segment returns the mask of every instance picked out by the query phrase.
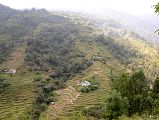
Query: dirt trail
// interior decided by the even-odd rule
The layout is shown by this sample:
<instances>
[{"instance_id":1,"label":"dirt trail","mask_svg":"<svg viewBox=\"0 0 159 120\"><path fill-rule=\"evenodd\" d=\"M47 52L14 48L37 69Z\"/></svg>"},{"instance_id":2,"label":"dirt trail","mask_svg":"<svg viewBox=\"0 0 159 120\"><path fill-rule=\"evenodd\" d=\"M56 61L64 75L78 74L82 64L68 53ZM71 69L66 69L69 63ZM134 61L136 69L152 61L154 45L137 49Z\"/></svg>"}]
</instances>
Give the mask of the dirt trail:
<instances>
[{"instance_id":1,"label":"dirt trail","mask_svg":"<svg viewBox=\"0 0 159 120\"><path fill-rule=\"evenodd\" d=\"M59 116L58 115L63 109L66 105L72 104L76 104L76 100L80 97L81 93L77 92L74 86L76 86L78 80L79 82L80 78L80 75L75 77L74 78L66 83L66 88L55 91L55 92L57 95L57 102L56 100L55 104L50 104L50 105L47 111L46 112L48 116L51 120L57 120L55 119ZM102 74L102 71L99 66L95 63L87 70L86 74L88 75L84 75L81 79L85 79L89 78L95 74ZM88 73L90 74L87 74Z\"/></svg>"},{"instance_id":2,"label":"dirt trail","mask_svg":"<svg viewBox=\"0 0 159 120\"><path fill-rule=\"evenodd\" d=\"M3 69L17 69L23 65L25 56L25 49L23 47L19 47L17 48L10 54L6 60L6 61L3 62L1 66Z\"/></svg>"},{"instance_id":3,"label":"dirt trail","mask_svg":"<svg viewBox=\"0 0 159 120\"><path fill-rule=\"evenodd\" d=\"M57 95L57 102L56 100L55 104L50 104L50 105L47 111L46 111L48 115L49 118L51 118L51 120L56 120L57 116L58 115L61 110L62 112L63 107L68 104L74 104L74 103L80 94L80 93L77 92L73 86L70 85L66 87L66 88L55 91L55 92Z\"/></svg>"}]
</instances>

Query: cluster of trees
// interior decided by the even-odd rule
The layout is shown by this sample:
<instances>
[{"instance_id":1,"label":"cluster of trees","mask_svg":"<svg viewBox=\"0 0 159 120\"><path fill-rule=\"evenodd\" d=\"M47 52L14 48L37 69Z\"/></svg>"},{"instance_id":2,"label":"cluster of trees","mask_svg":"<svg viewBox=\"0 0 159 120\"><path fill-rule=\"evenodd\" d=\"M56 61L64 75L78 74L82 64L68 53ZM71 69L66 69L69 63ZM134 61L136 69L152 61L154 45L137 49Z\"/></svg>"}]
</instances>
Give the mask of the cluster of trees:
<instances>
[{"instance_id":1,"label":"cluster of trees","mask_svg":"<svg viewBox=\"0 0 159 120\"><path fill-rule=\"evenodd\" d=\"M85 57L83 53L82 53L76 48L75 43L76 38L78 35L78 30L77 30L75 25L71 24L70 22L66 20L65 22L57 24L58 23L47 24L49 23L42 24L37 27L36 31L33 32L30 36L27 41L27 45L28 47L26 51L27 54L26 59L27 63L29 64L31 69L41 71L52 71L51 77L55 78L59 78L65 80L72 76L76 73L78 73L85 69L92 64L90 60L85 59Z\"/></svg>"},{"instance_id":2,"label":"cluster of trees","mask_svg":"<svg viewBox=\"0 0 159 120\"><path fill-rule=\"evenodd\" d=\"M116 119L120 116L124 115L129 117L135 114L139 114L140 115L148 113L150 115L155 115L159 114L159 107L158 109L159 101L159 77L157 77L154 83L153 88L154 89L150 89L150 87L149 83L144 74L142 70L136 72L131 75L127 74L123 74L118 78L113 81L112 90L105 100L104 104L89 109L84 111L85 115L93 116L94 117L99 118L112 119Z\"/></svg>"},{"instance_id":3,"label":"cluster of trees","mask_svg":"<svg viewBox=\"0 0 159 120\"><path fill-rule=\"evenodd\" d=\"M10 52L11 52L13 48L19 45L25 45L25 43L28 35L29 37L33 31L42 23L56 23L58 24L67 21L64 17L56 16L58 15L53 15L47 11L43 9L39 9L23 10L15 10L0 4L0 63L2 63Z\"/></svg>"},{"instance_id":4,"label":"cluster of trees","mask_svg":"<svg viewBox=\"0 0 159 120\"><path fill-rule=\"evenodd\" d=\"M113 55L113 56L117 58L121 63L126 65L131 64L133 59L139 59L145 57L143 56L141 54L140 55L138 51L128 48L130 46L125 47L127 46L121 44L114 39L115 38L109 37L111 36L106 37L102 34L96 37L96 42L100 44L105 45L105 46Z\"/></svg>"}]
</instances>

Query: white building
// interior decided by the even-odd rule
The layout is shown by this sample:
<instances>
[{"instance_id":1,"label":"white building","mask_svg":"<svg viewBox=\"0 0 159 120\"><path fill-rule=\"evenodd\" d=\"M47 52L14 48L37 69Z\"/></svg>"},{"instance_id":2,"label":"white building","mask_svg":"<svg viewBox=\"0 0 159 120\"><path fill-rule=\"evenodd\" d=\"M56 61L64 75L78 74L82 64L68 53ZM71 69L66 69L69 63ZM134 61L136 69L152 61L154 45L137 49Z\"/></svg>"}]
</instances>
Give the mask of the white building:
<instances>
[{"instance_id":1,"label":"white building","mask_svg":"<svg viewBox=\"0 0 159 120\"><path fill-rule=\"evenodd\" d=\"M6 72L4 73L11 74L15 74L16 73L16 69L11 69Z\"/></svg>"},{"instance_id":2,"label":"white building","mask_svg":"<svg viewBox=\"0 0 159 120\"><path fill-rule=\"evenodd\" d=\"M82 84L80 85L85 86L89 86L90 84L90 82L86 81L80 83Z\"/></svg>"}]
</instances>

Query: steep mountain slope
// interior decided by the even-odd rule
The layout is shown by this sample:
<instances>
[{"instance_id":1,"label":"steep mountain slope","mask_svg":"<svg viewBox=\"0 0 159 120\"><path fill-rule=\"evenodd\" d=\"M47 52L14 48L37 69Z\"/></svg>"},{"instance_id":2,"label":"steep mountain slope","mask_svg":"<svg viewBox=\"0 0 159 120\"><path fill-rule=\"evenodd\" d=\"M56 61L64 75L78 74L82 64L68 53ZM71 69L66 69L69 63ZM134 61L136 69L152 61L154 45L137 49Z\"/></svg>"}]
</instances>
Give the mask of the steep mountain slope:
<instances>
[{"instance_id":1,"label":"steep mountain slope","mask_svg":"<svg viewBox=\"0 0 159 120\"><path fill-rule=\"evenodd\" d=\"M41 115L40 120L44 120L65 119L71 119L71 116L77 112L85 108L90 108L88 107L93 106L102 103L105 98L105 97L109 92L111 85L111 74L110 76L111 70L113 71L113 75L114 77L121 73L122 72L127 71L124 67L124 66L120 64L118 60L116 60L110 52L101 45L99 45L95 42L97 38L96 37L97 35L93 33L94 32L87 27L82 27L81 31L80 32L80 36L77 41L76 45L79 50L83 53L84 53L87 59L92 59L94 55L95 54L99 53L102 57L106 58L106 60L102 62L103 61L93 61L93 64L86 70L81 73L80 73L65 83L65 88L54 92L57 94L57 100L54 104L50 104L49 108ZM94 77L99 84L99 86L98 90L88 93L81 93L76 90L78 81L85 80L90 80Z\"/></svg>"},{"instance_id":2,"label":"steep mountain slope","mask_svg":"<svg viewBox=\"0 0 159 120\"><path fill-rule=\"evenodd\" d=\"M0 53L1 51L0 58L0 64L4 60L7 55L11 52L12 48L24 43L27 41L27 37L28 35L30 36L33 31L37 28L39 24L46 23L51 23L58 24L63 23L67 20L59 16L53 15L43 9L37 10L34 9L21 11L19 10L12 9L8 7L1 5L0 6L1 11L0 14L1 14L0 19Z\"/></svg>"},{"instance_id":3,"label":"steep mountain slope","mask_svg":"<svg viewBox=\"0 0 159 120\"><path fill-rule=\"evenodd\" d=\"M39 10L34 9L21 11L12 9L2 5L0 7L1 11L0 12L2 20L0 26L0 46L1 51L0 58L0 68L1 70L0 75L1 83L5 82L5 87L0 88L2 93L0 96L0 119L6 120L15 119L38 119L41 112L47 108L47 104L54 100L53 90L63 87L63 83L73 76L85 69L91 65L91 61L85 58L84 54L80 50L76 48L75 44L77 37L80 37L80 33L78 33L78 29L80 29L80 26L74 25L69 19L56 15L50 13L43 9ZM16 74L7 74L4 72L12 69L17 69Z\"/></svg>"},{"instance_id":4,"label":"steep mountain slope","mask_svg":"<svg viewBox=\"0 0 159 120\"><path fill-rule=\"evenodd\" d=\"M148 78L152 80L158 75L158 71L159 64L158 66L159 56L158 51L152 44L148 42L150 40L145 40L144 37L140 36L139 34L124 27L124 25L116 21L109 18L105 19L87 14L86 16L83 14L78 13L75 13L68 15L70 19L74 21L78 24L83 24L90 27L99 34L97 42L97 44L104 45L106 49L108 49L116 58L120 60L120 62L126 66L127 68L131 68L133 70L141 68L144 69L145 73L146 73Z\"/></svg>"}]
</instances>

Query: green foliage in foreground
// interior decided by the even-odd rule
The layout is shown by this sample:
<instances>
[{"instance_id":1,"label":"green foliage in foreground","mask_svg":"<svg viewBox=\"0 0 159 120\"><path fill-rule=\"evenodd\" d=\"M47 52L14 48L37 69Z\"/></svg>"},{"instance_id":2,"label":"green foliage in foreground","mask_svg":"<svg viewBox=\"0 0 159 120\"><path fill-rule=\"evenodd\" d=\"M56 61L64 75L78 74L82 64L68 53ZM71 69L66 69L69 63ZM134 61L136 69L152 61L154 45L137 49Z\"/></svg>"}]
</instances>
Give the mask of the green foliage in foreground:
<instances>
[{"instance_id":1,"label":"green foliage in foreground","mask_svg":"<svg viewBox=\"0 0 159 120\"><path fill-rule=\"evenodd\" d=\"M155 11L158 15L159 11L159 2L155 5L154 6Z\"/></svg>"},{"instance_id":2,"label":"green foliage in foreground","mask_svg":"<svg viewBox=\"0 0 159 120\"><path fill-rule=\"evenodd\" d=\"M114 80L113 83L112 90L109 95L104 102L104 104L96 107L90 108L88 110L84 110L85 115L88 116L92 116L99 119L105 118L103 119L116 119L120 116L127 116L128 118L133 116L136 114L138 114L138 116L146 114L155 116L158 114L159 114L159 99L158 101L159 95L159 78L156 78L153 89L151 90L149 87L148 81L147 80L142 70L136 72L131 75L127 74L122 74L119 78Z\"/></svg>"},{"instance_id":3,"label":"green foliage in foreground","mask_svg":"<svg viewBox=\"0 0 159 120\"><path fill-rule=\"evenodd\" d=\"M115 118L124 114L127 114L128 112L129 102L127 98L125 97L123 98L120 93L117 93L114 89L107 98L104 105L103 106L102 110L103 112L102 111L103 118L107 118L111 119Z\"/></svg>"}]
</instances>

